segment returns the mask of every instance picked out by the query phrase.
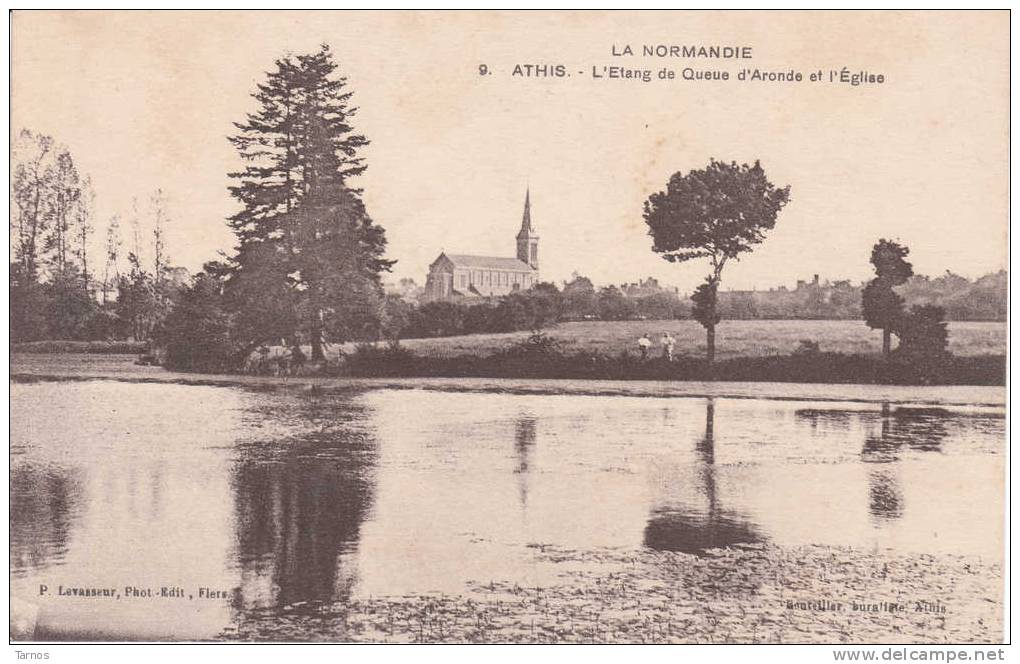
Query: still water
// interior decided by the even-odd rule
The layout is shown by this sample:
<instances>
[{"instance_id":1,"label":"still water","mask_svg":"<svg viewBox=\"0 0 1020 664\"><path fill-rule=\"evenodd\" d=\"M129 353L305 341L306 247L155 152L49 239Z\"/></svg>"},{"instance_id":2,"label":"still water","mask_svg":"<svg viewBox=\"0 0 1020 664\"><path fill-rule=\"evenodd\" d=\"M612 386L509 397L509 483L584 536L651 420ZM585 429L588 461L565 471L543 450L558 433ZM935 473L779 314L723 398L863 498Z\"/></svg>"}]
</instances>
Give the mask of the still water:
<instances>
[{"instance_id":1,"label":"still water","mask_svg":"<svg viewBox=\"0 0 1020 664\"><path fill-rule=\"evenodd\" d=\"M882 404L730 399L523 395L383 389L316 395L222 387L96 381L14 383L11 398L11 595L38 613L36 638L199 639L216 637L238 610L431 592L458 593L470 582L507 581L531 586L552 580L557 572L532 554L541 545L580 550L645 547L698 554L709 548L751 543L844 545L906 553L976 555L995 563L1001 560L1005 420L1002 408L932 408ZM115 588L121 600L59 596L59 588Z\"/></svg>"}]
</instances>

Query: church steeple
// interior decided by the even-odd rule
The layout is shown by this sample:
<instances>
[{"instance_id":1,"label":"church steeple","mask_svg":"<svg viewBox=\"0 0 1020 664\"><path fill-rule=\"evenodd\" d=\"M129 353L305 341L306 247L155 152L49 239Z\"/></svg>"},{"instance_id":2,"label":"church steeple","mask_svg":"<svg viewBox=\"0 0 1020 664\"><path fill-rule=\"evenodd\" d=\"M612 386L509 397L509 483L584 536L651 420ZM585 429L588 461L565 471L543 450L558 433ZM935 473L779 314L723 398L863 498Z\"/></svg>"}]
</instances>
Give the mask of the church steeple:
<instances>
[{"instance_id":1,"label":"church steeple","mask_svg":"<svg viewBox=\"0 0 1020 664\"><path fill-rule=\"evenodd\" d=\"M518 259L530 265L536 272L538 268L538 236L535 232L531 221L530 198L530 186L526 191L526 195L521 227L516 237L517 251L517 255Z\"/></svg>"},{"instance_id":2,"label":"church steeple","mask_svg":"<svg viewBox=\"0 0 1020 664\"><path fill-rule=\"evenodd\" d=\"M526 191L526 196L522 221L522 226L519 235L532 232L530 210L530 186Z\"/></svg>"}]
</instances>

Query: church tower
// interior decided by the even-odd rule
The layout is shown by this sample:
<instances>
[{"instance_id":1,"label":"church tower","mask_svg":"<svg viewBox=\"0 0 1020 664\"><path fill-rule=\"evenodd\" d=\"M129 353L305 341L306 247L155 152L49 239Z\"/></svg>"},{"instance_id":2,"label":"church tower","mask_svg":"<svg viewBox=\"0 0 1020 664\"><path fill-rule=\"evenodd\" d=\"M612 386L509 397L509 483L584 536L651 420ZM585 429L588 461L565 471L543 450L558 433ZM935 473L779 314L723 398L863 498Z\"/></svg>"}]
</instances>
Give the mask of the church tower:
<instances>
[{"instance_id":1,"label":"church tower","mask_svg":"<svg viewBox=\"0 0 1020 664\"><path fill-rule=\"evenodd\" d=\"M517 255L518 259L530 265L534 270L538 271L538 242L539 238L532 227L530 211L530 187L526 193L522 223L521 228L516 237Z\"/></svg>"}]
</instances>

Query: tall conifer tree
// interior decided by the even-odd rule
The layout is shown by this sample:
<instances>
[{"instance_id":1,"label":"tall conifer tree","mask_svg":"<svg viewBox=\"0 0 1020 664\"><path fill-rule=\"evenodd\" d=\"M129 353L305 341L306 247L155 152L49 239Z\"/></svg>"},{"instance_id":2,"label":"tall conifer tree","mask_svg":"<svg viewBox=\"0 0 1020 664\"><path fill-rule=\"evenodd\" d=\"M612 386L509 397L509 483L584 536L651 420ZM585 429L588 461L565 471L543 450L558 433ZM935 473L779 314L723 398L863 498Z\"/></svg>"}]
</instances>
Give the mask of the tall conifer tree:
<instances>
[{"instance_id":1,"label":"tall conifer tree","mask_svg":"<svg viewBox=\"0 0 1020 664\"><path fill-rule=\"evenodd\" d=\"M357 189L350 187L347 180L362 173L366 167L357 151L369 143L349 122L357 110L349 104L352 95L327 45L314 54L282 57L253 95L258 105L231 139L245 163L244 170L230 174L238 183L229 190L244 207L229 220L239 242L226 287L227 302L236 309L240 335L246 342L246 348L279 337L293 337L303 331L312 345L312 360L323 360L323 337L326 332L338 342L362 334L376 319L382 296L379 274L393 264L383 258L386 242L383 230L369 218Z\"/></svg>"}]
</instances>

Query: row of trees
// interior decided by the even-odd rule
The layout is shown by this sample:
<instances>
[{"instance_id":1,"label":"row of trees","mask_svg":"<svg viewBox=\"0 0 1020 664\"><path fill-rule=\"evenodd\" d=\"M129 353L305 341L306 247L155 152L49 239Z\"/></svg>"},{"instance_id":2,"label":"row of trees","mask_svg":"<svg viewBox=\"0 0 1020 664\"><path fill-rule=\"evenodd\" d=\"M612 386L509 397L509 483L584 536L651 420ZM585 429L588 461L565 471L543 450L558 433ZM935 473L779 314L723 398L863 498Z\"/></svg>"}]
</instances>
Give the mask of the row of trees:
<instances>
[{"instance_id":1,"label":"row of trees","mask_svg":"<svg viewBox=\"0 0 1020 664\"><path fill-rule=\"evenodd\" d=\"M135 201L129 221L132 240L128 253L124 253L120 214L112 216L106 224L101 258L97 260L93 246L95 227L95 194L89 176L82 173L69 150L48 136L23 129L12 145L12 172L11 185L12 215L10 229L12 256L9 275L11 341L31 341L43 339L98 339L121 338L147 339L171 307L184 276L169 265L165 236L169 221L166 198L161 189L153 192L143 213ZM152 266L143 265L141 218L146 213L151 227Z\"/></svg>"},{"instance_id":2,"label":"row of trees","mask_svg":"<svg viewBox=\"0 0 1020 664\"><path fill-rule=\"evenodd\" d=\"M542 282L527 290L493 300L471 303L439 301L418 305L409 300L406 294L388 293L385 319L380 327L386 339L420 338L539 329L563 321L597 320L674 319L686 317L689 307L676 292L665 289L648 288L645 293L627 295L626 287L608 286L596 289L589 278L575 274L561 289L551 282Z\"/></svg>"}]
</instances>

